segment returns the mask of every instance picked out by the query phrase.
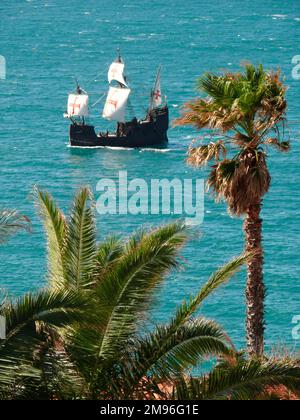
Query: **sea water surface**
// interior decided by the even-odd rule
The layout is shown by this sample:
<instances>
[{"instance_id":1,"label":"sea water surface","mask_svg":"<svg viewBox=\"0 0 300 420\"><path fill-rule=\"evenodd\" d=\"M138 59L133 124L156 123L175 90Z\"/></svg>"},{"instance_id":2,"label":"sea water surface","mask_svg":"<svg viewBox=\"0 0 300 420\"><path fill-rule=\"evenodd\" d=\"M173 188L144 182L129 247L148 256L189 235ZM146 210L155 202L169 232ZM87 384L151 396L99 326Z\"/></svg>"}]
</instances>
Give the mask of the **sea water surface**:
<instances>
[{"instance_id":1,"label":"sea water surface","mask_svg":"<svg viewBox=\"0 0 300 420\"><path fill-rule=\"evenodd\" d=\"M205 178L207 171L188 168L184 162L188 144L198 134L191 128L169 130L170 145L168 151L122 150L98 149L92 150L72 149L68 147L68 123L62 117L66 104L67 93L73 89L75 76L91 96L92 104L107 90L106 71L120 45L132 91L132 105L135 113L141 118L148 103L148 92L152 85L157 65L163 64L162 93L167 95L172 119L178 116L182 103L195 95L195 79L205 71L238 70L242 62L263 63L267 69L281 67L289 89L289 129L294 148L290 154L269 153L272 187L263 204L265 260L267 343L269 350L284 342L293 350L300 346L292 337L292 317L300 313L299 297L300 287L299 243L300 239L300 166L299 162L300 82L292 78L292 58L300 53L300 1L220 0L158 1L126 0L67 0L0 0L0 53L7 59L7 80L0 80L0 187L1 207L17 208L33 220L33 234L20 234L0 250L0 286L16 296L44 285L46 268L45 245L41 224L35 213L30 193L34 184L50 191L66 211L78 186L89 184L97 197L96 184L103 177L117 179L119 170L127 170L129 178L193 178ZM166 321L182 298L197 291L212 271L232 257L241 253L243 248L242 220L228 217L225 204L215 204L207 194L205 200L205 219L200 229L200 237L192 239L183 252L183 270L171 274L157 291L149 322ZM239 348L245 346L244 329L245 307L244 303L245 271L211 297L201 309L201 313L220 322ZM143 215L98 216L99 240L110 234L128 235L142 225L149 226L171 221L175 217ZM103 102L92 109L90 120L99 130L113 126L100 119Z\"/></svg>"}]
</instances>

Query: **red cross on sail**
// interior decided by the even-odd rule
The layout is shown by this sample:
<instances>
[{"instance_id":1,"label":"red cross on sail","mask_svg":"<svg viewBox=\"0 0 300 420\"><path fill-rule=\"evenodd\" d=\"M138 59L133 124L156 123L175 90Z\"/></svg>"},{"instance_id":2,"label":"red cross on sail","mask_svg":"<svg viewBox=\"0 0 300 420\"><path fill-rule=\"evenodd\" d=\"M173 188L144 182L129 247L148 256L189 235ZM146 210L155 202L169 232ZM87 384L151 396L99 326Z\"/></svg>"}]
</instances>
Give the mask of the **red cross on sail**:
<instances>
[{"instance_id":1,"label":"red cross on sail","mask_svg":"<svg viewBox=\"0 0 300 420\"><path fill-rule=\"evenodd\" d=\"M119 101L115 100L109 99L108 101L107 99L107 104L109 104L113 106L114 106L115 110L117 108L118 102Z\"/></svg>"},{"instance_id":2,"label":"red cross on sail","mask_svg":"<svg viewBox=\"0 0 300 420\"><path fill-rule=\"evenodd\" d=\"M75 113L78 112L80 111L80 107L81 107L80 103L76 103L76 98L75 101L72 105L72 103L70 103L70 108L72 108L72 115L73 115L77 114ZM77 108L77 111L76 110Z\"/></svg>"},{"instance_id":3,"label":"red cross on sail","mask_svg":"<svg viewBox=\"0 0 300 420\"><path fill-rule=\"evenodd\" d=\"M70 94L68 100L68 111L67 113L69 117L78 116L79 116L83 117L88 115L88 95L84 94Z\"/></svg>"},{"instance_id":4,"label":"red cross on sail","mask_svg":"<svg viewBox=\"0 0 300 420\"><path fill-rule=\"evenodd\" d=\"M109 120L114 120L120 122L125 122L125 117L127 100L130 93L130 89L124 88L110 87L104 108L103 113L103 117Z\"/></svg>"},{"instance_id":5,"label":"red cross on sail","mask_svg":"<svg viewBox=\"0 0 300 420\"><path fill-rule=\"evenodd\" d=\"M158 99L161 98L161 93L158 89L155 93L154 91L154 97L156 100L160 100Z\"/></svg>"},{"instance_id":6,"label":"red cross on sail","mask_svg":"<svg viewBox=\"0 0 300 420\"><path fill-rule=\"evenodd\" d=\"M161 69L159 68L156 79L154 88L152 92L151 107L151 109L155 108L161 105L162 104L161 85L160 77Z\"/></svg>"}]
</instances>

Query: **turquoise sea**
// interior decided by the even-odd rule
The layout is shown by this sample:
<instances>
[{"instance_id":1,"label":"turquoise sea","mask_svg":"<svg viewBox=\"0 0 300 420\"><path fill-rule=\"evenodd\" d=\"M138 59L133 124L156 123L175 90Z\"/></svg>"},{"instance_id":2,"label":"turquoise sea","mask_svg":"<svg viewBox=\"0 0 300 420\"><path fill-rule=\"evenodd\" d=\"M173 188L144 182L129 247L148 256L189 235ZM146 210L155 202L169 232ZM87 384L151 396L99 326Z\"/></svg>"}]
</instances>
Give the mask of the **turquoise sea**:
<instances>
[{"instance_id":1,"label":"turquoise sea","mask_svg":"<svg viewBox=\"0 0 300 420\"><path fill-rule=\"evenodd\" d=\"M244 61L261 62L268 68L281 68L289 88L289 127L294 149L289 155L270 152L270 167L273 181L271 190L265 200L264 211L265 278L268 290L266 303L267 343L270 350L283 341L292 349L299 349L300 343L292 340L292 316L299 314L300 273L299 254L300 232L300 172L299 153L300 105L300 82L292 78L292 58L300 53L300 4L298 0L275 1L271 0L226 0L152 1L134 0L67 0L0 0L0 54L7 59L7 80L0 80L0 187L1 207L17 208L32 218L34 229L32 235L20 234L0 250L0 286L15 296L45 284L45 245L41 224L35 213L30 195L34 183L47 189L59 200L63 208L67 209L72 196L79 185L88 184L95 190L97 181L104 177L116 179L120 170L127 170L130 178L142 177L148 180L154 175L158 178L205 178L206 172L188 168L184 162L187 146L197 134L190 128L169 130L170 147L167 152L98 149L92 150L72 149L68 147L68 123L62 118L68 92L73 89L75 75L89 93L93 104L107 90L106 73L108 64L115 58L116 50L120 45L132 90L132 104L138 116L142 116L148 102L147 94L153 82L157 65L163 64L163 93L167 95L172 118L178 117L180 104L195 95L195 78L205 71L237 70ZM243 249L242 220L229 218L224 204L215 204L207 194L205 200L205 220L200 229L200 237L192 240L183 252L183 270L170 276L157 292L150 321L165 320L183 297L196 291L213 270ZM238 346L244 346L244 298L245 276L244 271L208 300L201 310L206 316L217 319L225 328ZM114 233L128 234L143 225L157 225L173 218L162 216L98 216L97 221L101 237ZM103 103L92 109L91 121L99 128L106 129L107 124L99 118Z\"/></svg>"}]
</instances>

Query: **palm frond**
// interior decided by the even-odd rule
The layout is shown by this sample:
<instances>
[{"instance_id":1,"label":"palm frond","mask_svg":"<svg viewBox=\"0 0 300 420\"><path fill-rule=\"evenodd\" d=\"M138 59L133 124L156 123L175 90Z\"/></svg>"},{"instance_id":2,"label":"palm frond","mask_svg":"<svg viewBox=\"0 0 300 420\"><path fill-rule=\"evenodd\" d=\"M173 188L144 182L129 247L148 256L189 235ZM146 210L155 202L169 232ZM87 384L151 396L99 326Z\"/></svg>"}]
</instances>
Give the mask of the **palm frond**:
<instances>
[{"instance_id":1,"label":"palm frond","mask_svg":"<svg viewBox=\"0 0 300 420\"><path fill-rule=\"evenodd\" d=\"M202 360L207 357L223 355L231 353L231 347L228 341L227 336L221 328L214 322L200 317L182 324L174 333L170 334L170 326L157 326L155 330L133 344L132 349L129 346L128 352L121 361L122 367L119 392L125 391L127 397L134 395L136 391L145 377L152 378L158 378L162 382L167 382L172 381L186 370L197 365Z\"/></svg>"},{"instance_id":2,"label":"palm frond","mask_svg":"<svg viewBox=\"0 0 300 420\"><path fill-rule=\"evenodd\" d=\"M252 203L260 203L264 195L269 191L271 180L270 174L267 166L265 152L256 150L250 149L240 153L238 156L231 160L225 159L213 167L207 183L209 189L210 187L215 195L216 202L225 199L228 205L229 212L239 216L245 214Z\"/></svg>"},{"instance_id":3,"label":"palm frond","mask_svg":"<svg viewBox=\"0 0 300 420\"><path fill-rule=\"evenodd\" d=\"M132 379L135 384L151 369L160 369L159 366L165 365L165 372L168 372L167 366L165 358L170 357L175 364L174 350L178 351L178 357L177 361L180 365L180 356L183 363L188 361L192 364L202 355L200 347L195 346L195 342L193 342L190 348L190 341L181 347L176 345L178 338L185 327L190 332L192 331L202 333L202 339L199 335L197 343L199 346L204 345L201 338L207 345L207 351L210 345L215 345L215 353L218 347L220 353L226 353L232 345L226 334L222 331L218 325L210 321L202 320L191 322L190 320L192 316L204 300L219 287L230 279L245 263L249 257L247 256L242 256L231 261L212 275L208 282L204 285L195 297L191 297L189 302L184 302L177 310L175 317L164 327L158 327L155 333L149 335L142 341L135 354L136 361L129 369L136 372ZM195 359L190 358L193 350ZM196 325L199 329L192 330ZM186 350L186 359L184 359L184 353ZM179 349L183 350L181 354ZM163 365L160 361L164 361Z\"/></svg>"},{"instance_id":4,"label":"palm frond","mask_svg":"<svg viewBox=\"0 0 300 420\"><path fill-rule=\"evenodd\" d=\"M73 290L44 290L34 293L28 293L15 301L5 303L0 310L0 314L6 319L7 335L7 339L0 343L5 345L6 341L9 341L12 336L19 333L20 329L33 321L42 321L60 327L69 322L82 319L86 309L90 307L88 296L77 292Z\"/></svg>"},{"instance_id":5,"label":"palm frond","mask_svg":"<svg viewBox=\"0 0 300 420\"><path fill-rule=\"evenodd\" d=\"M4 243L12 236L17 232L23 230L30 231L31 227L30 220L25 216L21 214L15 210L0 210L0 244Z\"/></svg>"},{"instance_id":6,"label":"palm frond","mask_svg":"<svg viewBox=\"0 0 300 420\"><path fill-rule=\"evenodd\" d=\"M194 125L199 130L204 128L217 129L223 133L232 129L243 121L243 113L237 106L229 109L220 107L219 104L214 102L209 99L199 99L198 99L185 103L182 110L181 116L173 122L174 126Z\"/></svg>"},{"instance_id":7,"label":"palm frond","mask_svg":"<svg viewBox=\"0 0 300 420\"><path fill-rule=\"evenodd\" d=\"M41 380L41 371L33 366L33 364L25 360L11 356L4 359L0 358L0 400L6 400L29 399L32 395L36 395L37 388Z\"/></svg>"},{"instance_id":8,"label":"palm frond","mask_svg":"<svg viewBox=\"0 0 300 420\"><path fill-rule=\"evenodd\" d=\"M61 291L43 291L32 294L28 294L20 298L13 302L6 302L0 310L0 315L5 317L7 330L6 339L0 341L0 393L11 386L15 389L19 387L25 381L28 386L38 387L30 382L37 381L41 371L35 368L34 362L41 347L45 341L45 337L43 331L46 325L51 328L60 328L71 325L75 322L86 320L90 305L87 297L71 291ZM9 374L13 368L15 373L10 378Z\"/></svg>"},{"instance_id":9,"label":"palm frond","mask_svg":"<svg viewBox=\"0 0 300 420\"><path fill-rule=\"evenodd\" d=\"M213 99L217 103L219 107L227 108L231 108L234 102L238 96L238 91L237 76L227 74L224 76L219 76L209 73L207 73L198 79L197 84L198 89Z\"/></svg>"},{"instance_id":10,"label":"palm frond","mask_svg":"<svg viewBox=\"0 0 300 420\"><path fill-rule=\"evenodd\" d=\"M299 389L300 383L300 369L295 363L272 360L264 362L258 360L242 361L238 365L225 370L217 367L210 373L206 376L199 378L181 379L176 386L175 399L190 399L201 400L205 399L214 400L246 400L257 399L265 391L267 387L272 387L282 385L292 390Z\"/></svg>"},{"instance_id":11,"label":"palm frond","mask_svg":"<svg viewBox=\"0 0 300 420\"><path fill-rule=\"evenodd\" d=\"M41 395L45 395L46 399L65 400L81 399L87 396L87 391L88 387L83 378L78 371L76 367L63 347L57 348L54 343L50 341L44 347L41 353L35 356L38 361L38 365L42 373L42 377L38 389L38 393Z\"/></svg>"},{"instance_id":12,"label":"palm frond","mask_svg":"<svg viewBox=\"0 0 300 420\"><path fill-rule=\"evenodd\" d=\"M96 324L87 326L83 325L74 332L73 345L74 357L80 362L84 360L93 373L95 366L99 366L100 360L102 366L111 364L119 360L120 355L128 343L128 339L137 331L139 321L144 317L154 290L161 281L164 275L171 269L177 267L178 263L177 259L179 250L184 244L188 238L187 230L182 223L176 223L156 229L147 234L143 233L133 237L125 247L126 250L122 256L118 257L96 286L94 291L96 302L96 311L97 320Z\"/></svg>"},{"instance_id":13,"label":"palm frond","mask_svg":"<svg viewBox=\"0 0 300 420\"><path fill-rule=\"evenodd\" d=\"M208 281L200 290L196 296L190 298L189 302L183 302L183 304L179 306L175 317L172 322L174 329L179 325L181 325L188 320L195 312L204 300L218 288L222 285L229 281L243 266L249 259L251 257L248 255L243 255L236 258L227 263L213 274Z\"/></svg>"},{"instance_id":14,"label":"palm frond","mask_svg":"<svg viewBox=\"0 0 300 420\"><path fill-rule=\"evenodd\" d=\"M108 270L113 269L113 266L122 255L123 255L125 248L124 242L119 238L113 236L108 238L104 241L99 244L98 247L96 256L97 266L95 270L95 276L101 281L103 276Z\"/></svg>"},{"instance_id":15,"label":"palm frond","mask_svg":"<svg viewBox=\"0 0 300 420\"><path fill-rule=\"evenodd\" d=\"M68 231L68 224L63 214L49 193L41 191L38 187L35 187L34 192L35 202L39 213L42 218L47 239L48 264L49 278L50 282L53 287L59 287L64 283L66 275L66 268L64 262L64 258L66 235Z\"/></svg>"},{"instance_id":16,"label":"palm frond","mask_svg":"<svg viewBox=\"0 0 300 420\"><path fill-rule=\"evenodd\" d=\"M265 144L274 146L277 149L283 152L289 152L291 148L291 145L289 141L280 141L276 138L272 137L274 138L268 138L265 142Z\"/></svg>"},{"instance_id":17,"label":"palm frond","mask_svg":"<svg viewBox=\"0 0 300 420\"><path fill-rule=\"evenodd\" d=\"M109 272L106 277L102 279L97 288L97 297L101 306L103 311L105 330L101 344L99 355L113 355L117 349L121 349L128 338L128 336L135 332L137 327L136 323L148 307L152 293L155 288L161 281L166 272L177 266L178 262L177 258L179 249L183 246L187 239L187 232L185 226L181 223L175 223L157 229L142 237L141 242L137 245L129 246L127 252L119 261L114 270Z\"/></svg>"},{"instance_id":18,"label":"palm frond","mask_svg":"<svg viewBox=\"0 0 300 420\"><path fill-rule=\"evenodd\" d=\"M13 354L17 357L23 360L30 359L34 350L40 341L39 325L44 324L57 328L68 326L76 321L86 320L89 306L88 297L71 291L42 291L34 294L29 293L13 302L6 302L0 310L0 315L6 319L6 339L0 341L0 358L9 357Z\"/></svg>"},{"instance_id":19,"label":"palm frond","mask_svg":"<svg viewBox=\"0 0 300 420\"><path fill-rule=\"evenodd\" d=\"M66 247L64 255L64 263L66 267L66 285L72 287L80 289L89 286L92 273L95 267L96 247L96 230L92 205L91 206L92 194L88 188L81 188L75 197L69 221L69 227L66 238Z\"/></svg>"},{"instance_id":20,"label":"palm frond","mask_svg":"<svg viewBox=\"0 0 300 420\"><path fill-rule=\"evenodd\" d=\"M187 163L188 163L194 166L201 166L212 160L216 161L218 162L222 157L222 159L226 158L227 151L224 144L221 140L217 140L219 141L209 143L208 145L195 146L193 145L189 148L188 153Z\"/></svg>"}]
</instances>

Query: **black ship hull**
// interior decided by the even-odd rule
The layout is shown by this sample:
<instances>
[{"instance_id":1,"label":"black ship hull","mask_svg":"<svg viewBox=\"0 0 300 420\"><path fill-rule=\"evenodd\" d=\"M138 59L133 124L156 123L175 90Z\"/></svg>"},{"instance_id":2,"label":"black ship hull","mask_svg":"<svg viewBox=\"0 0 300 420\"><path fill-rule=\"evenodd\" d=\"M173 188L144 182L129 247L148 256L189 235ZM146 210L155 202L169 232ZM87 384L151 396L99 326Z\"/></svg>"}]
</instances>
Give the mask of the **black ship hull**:
<instances>
[{"instance_id":1,"label":"black ship hull","mask_svg":"<svg viewBox=\"0 0 300 420\"><path fill-rule=\"evenodd\" d=\"M164 107L162 108L152 110L147 116L145 120L139 121L135 119L130 122L122 124L118 124L118 128L116 133L104 133L102 132L97 135L93 126L75 123L70 126L70 142L71 146L84 147L115 147L136 148L159 147L166 147L168 141L167 132L169 124L169 116L168 107Z\"/></svg>"}]
</instances>

